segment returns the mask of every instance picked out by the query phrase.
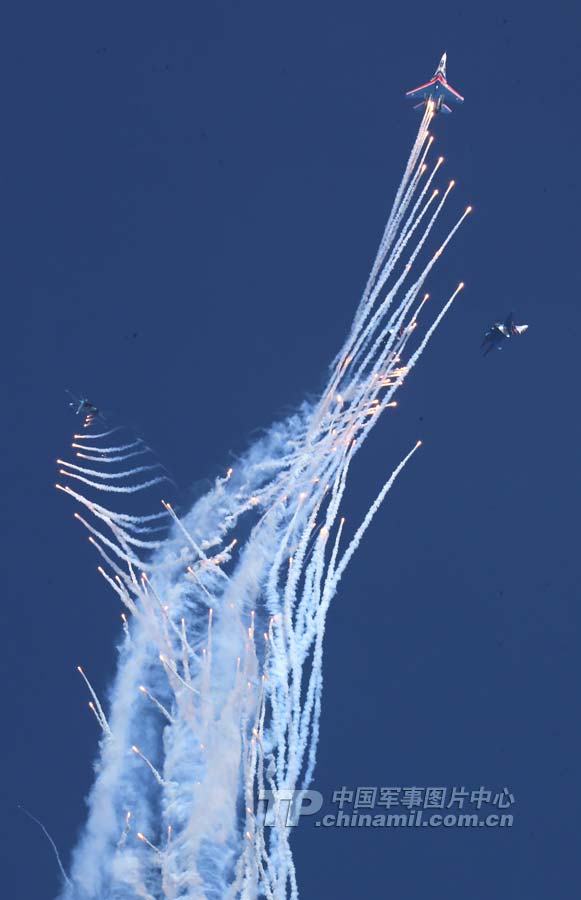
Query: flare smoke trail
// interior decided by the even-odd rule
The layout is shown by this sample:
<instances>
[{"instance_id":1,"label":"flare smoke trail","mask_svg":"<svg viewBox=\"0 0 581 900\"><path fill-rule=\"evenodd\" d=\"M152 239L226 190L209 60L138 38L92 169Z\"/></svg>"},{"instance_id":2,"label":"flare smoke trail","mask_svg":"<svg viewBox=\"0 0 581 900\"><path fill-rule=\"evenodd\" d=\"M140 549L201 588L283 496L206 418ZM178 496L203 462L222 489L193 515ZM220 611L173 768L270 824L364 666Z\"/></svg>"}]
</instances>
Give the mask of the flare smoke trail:
<instances>
[{"instance_id":1,"label":"flare smoke trail","mask_svg":"<svg viewBox=\"0 0 581 900\"><path fill-rule=\"evenodd\" d=\"M262 788L276 792L307 788L314 772L321 710L323 643L327 613L343 572L394 481L420 446L416 444L391 474L348 543L340 512L351 462L415 364L463 285L457 285L413 353L410 349L427 296L423 290L428 275L469 212L469 206L429 257L423 251L451 194L453 181L442 194L431 187L443 161L428 166L432 104L428 103L349 334L332 367L327 386L317 403L305 404L287 421L278 423L181 519L167 501L160 512L139 516L101 506L100 498L160 490L167 478L149 459L141 440L112 440L112 432L93 419L74 441L76 464L59 461L63 484L57 486L77 501L92 521L78 514L102 560L100 571L130 615L124 615L125 634L107 716L83 671L92 697L90 705L102 730L95 782L89 797L88 818L74 856L63 900L193 898L297 898L298 891L288 829L279 808L274 825L267 827L256 797ZM139 464L113 471L111 467L132 457ZM234 534L238 525L246 536L238 545ZM84 484L96 499L77 492Z\"/></svg>"}]
</instances>

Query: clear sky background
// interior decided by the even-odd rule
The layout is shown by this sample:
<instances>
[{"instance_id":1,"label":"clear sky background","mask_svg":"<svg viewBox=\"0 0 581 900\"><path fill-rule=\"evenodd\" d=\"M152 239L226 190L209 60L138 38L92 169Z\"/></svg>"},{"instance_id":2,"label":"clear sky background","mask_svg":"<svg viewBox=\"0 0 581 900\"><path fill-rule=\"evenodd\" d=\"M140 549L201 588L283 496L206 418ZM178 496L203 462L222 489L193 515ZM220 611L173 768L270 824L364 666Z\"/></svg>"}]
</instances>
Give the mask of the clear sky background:
<instances>
[{"instance_id":1,"label":"clear sky background","mask_svg":"<svg viewBox=\"0 0 581 900\"><path fill-rule=\"evenodd\" d=\"M354 528L387 475L418 437L425 442L374 522L334 601L326 636L324 703L316 787L327 794L344 785L508 787L516 797L513 829L395 831L296 829L295 850L302 898L445 897L449 900L574 897L578 889L579 631L579 138L581 18L578 4L375 2L126 2L17 3L0 17L2 289L2 590L1 895L22 900L50 900L58 891L58 873L50 848L38 829L16 809L22 803L47 824L66 861L83 821L98 735L76 667L81 662L102 695L111 681L120 631L119 605L96 572L97 561L67 499L54 490L56 457L65 453L74 426L63 389L84 393L138 430L172 471L186 499L226 468L258 431L318 390L348 327L418 124L403 93L428 79L446 49L450 83L467 98L463 107L435 122L436 152L447 156L441 183L457 179L446 223L472 202L474 211L428 285L436 308L462 278L467 287L400 395L398 409L377 427L354 466L346 511ZM478 349L484 328L513 309L528 335L483 360Z\"/></svg>"}]
</instances>

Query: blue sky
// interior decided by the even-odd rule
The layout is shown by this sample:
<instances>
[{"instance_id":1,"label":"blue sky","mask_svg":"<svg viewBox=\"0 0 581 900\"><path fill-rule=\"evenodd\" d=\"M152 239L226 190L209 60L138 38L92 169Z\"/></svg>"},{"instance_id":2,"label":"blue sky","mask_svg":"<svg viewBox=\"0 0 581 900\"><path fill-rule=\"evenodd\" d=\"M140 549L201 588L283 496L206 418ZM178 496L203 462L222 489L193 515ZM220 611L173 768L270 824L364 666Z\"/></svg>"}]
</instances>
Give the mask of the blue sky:
<instances>
[{"instance_id":1,"label":"blue sky","mask_svg":"<svg viewBox=\"0 0 581 900\"><path fill-rule=\"evenodd\" d=\"M22 803L45 822L66 859L82 821L98 734L75 666L81 662L102 693L111 679L120 631L119 608L95 572L97 563L64 498L54 491L56 457L65 452L73 426L63 389L85 393L142 433L176 477L185 499L194 495L265 427L318 389L348 327L417 126L403 92L427 79L446 49L449 81L466 97L465 105L433 128L455 190L449 221L470 202L475 210L428 285L434 300L444 300L461 278L467 287L400 397L399 409L375 431L352 474L347 518L357 523L392 467L419 437L425 444L377 517L335 600L326 636L324 704L316 787L328 795L341 785L507 785L516 797L512 830L384 832L298 829L295 844L302 897L376 897L392 891L413 900L429 893L456 899L571 896L578 834L573 798L578 786L578 461L579 207L577 99L581 14L568 2L537 10L527 3L392 4L376 2L131 3L21 3L2 13L0 61L2 91L3 351L4 498L3 715L1 811L4 894L40 900L56 895L59 877L49 846L16 806ZM483 360L478 349L484 327L511 310L531 327L523 340Z\"/></svg>"}]
</instances>

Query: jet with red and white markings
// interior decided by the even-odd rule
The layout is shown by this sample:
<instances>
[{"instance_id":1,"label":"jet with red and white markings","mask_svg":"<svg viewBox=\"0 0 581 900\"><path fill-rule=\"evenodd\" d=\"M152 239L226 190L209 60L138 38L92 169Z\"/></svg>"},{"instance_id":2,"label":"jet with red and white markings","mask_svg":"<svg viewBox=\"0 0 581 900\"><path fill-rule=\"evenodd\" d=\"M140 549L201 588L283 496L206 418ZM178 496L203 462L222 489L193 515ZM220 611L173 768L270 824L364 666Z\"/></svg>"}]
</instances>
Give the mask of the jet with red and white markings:
<instances>
[{"instance_id":1,"label":"jet with red and white markings","mask_svg":"<svg viewBox=\"0 0 581 900\"><path fill-rule=\"evenodd\" d=\"M447 54L444 53L432 79L428 82L406 93L407 98L421 100L413 108L417 110L423 109L428 103L432 102L434 113L442 112L450 115L452 110L448 103L463 103L465 98L449 85L446 79L446 64Z\"/></svg>"}]
</instances>

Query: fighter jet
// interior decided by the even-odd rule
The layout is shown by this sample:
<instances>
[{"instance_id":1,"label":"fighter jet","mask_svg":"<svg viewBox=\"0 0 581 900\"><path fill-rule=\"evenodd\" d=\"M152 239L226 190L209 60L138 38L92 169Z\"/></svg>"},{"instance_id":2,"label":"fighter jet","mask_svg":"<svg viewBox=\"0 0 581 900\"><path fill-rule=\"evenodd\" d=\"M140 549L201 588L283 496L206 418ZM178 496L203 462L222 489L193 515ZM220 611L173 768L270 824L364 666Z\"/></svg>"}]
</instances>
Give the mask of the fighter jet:
<instances>
[{"instance_id":1,"label":"fighter jet","mask_svg":"<svg viewBox=\"0 0 581 900\"><path fill-rule=\"evenodd\" d=\"M422 110L428 102L433 101L435 114L441 112L449 114L453 111L447 102L464 103L464 98L447 83L446 76L446 62L447 54L444 53L434 74L430 81L406 93L408 98L421 100L414 106L414 110Z\"/></svg>"},{"instance_id":2,"label":"fighter jet","mask_svg":"<svg viewBox=\"0 0 581 900\"><path fill-rule=\"evenodd\" d=\"M485 348L483 355L486 355L495 348L501 350L505 341L516 335L521 335L528 329L529 325L515 325L512 311L504 323L495 322L485 334L481 347Z\"/></svg>"},{"instance_id":3,"label":"fighter jet","mask_svg":"<svg viewBox=\"0 0 581 900\"><path fill-rule=\"evenodd\" d=\"M86 418L90 420L95 417L100 415L100 411L98 407L85 397L79 398L67 390L66 392L72 399L69 403L69 407L74 410L76 415L84 414Z\"/></svg>"}]
</instances>

